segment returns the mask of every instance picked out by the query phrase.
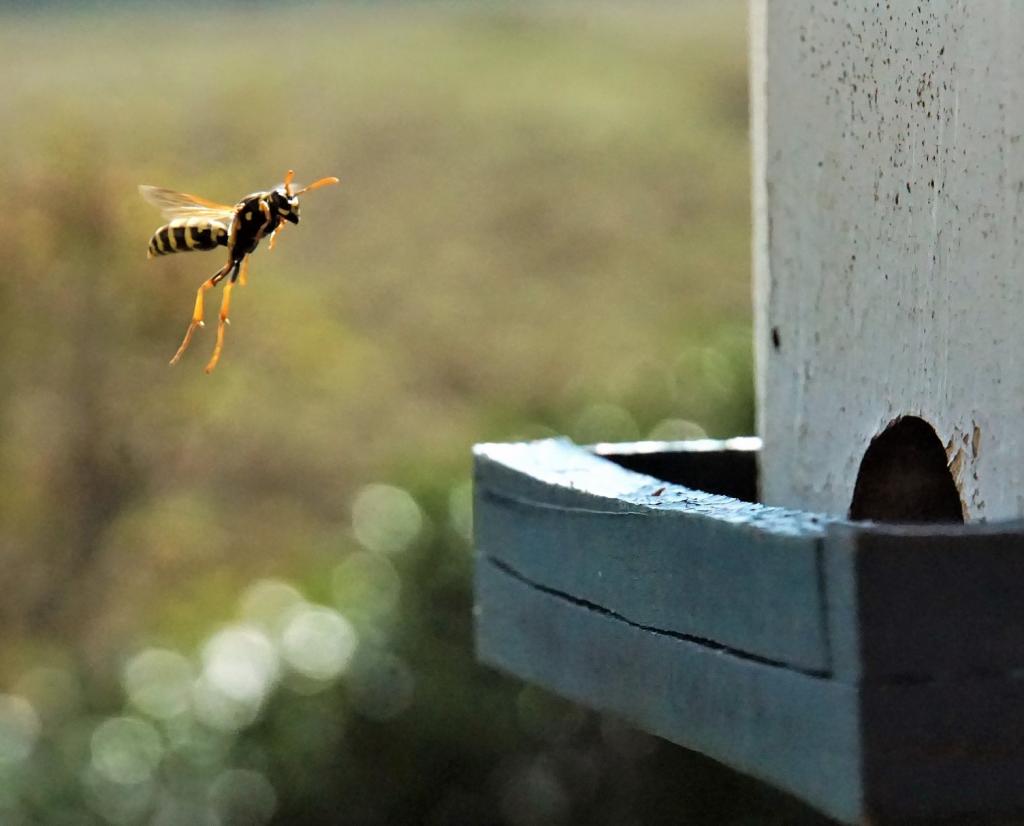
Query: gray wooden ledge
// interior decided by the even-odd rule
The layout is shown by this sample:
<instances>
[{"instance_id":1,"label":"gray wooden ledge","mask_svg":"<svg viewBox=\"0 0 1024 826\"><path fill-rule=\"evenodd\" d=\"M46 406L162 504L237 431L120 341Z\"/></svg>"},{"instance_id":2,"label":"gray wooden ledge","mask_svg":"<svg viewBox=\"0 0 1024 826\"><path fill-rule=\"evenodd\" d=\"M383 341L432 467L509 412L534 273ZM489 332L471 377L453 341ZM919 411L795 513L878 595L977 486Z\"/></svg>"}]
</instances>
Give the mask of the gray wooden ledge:
<instances>
[{"instance_id":1,"label":"gray wooden ledge","mask_svg":"<svg viewBox=\"0 0 1024 826\"><path fill-rule=\"evenodd\" d=\"M852 823L961 815L980 818L1024 810L1024 523L888 528L781 509L685 486L700 485L753 498L757 440L648 443L581 448L565 440L476 447L477 649L483 661L597 709L614 712L651 732L703 753L790 792L835 818Z\"/></svg>"}]
</instances>

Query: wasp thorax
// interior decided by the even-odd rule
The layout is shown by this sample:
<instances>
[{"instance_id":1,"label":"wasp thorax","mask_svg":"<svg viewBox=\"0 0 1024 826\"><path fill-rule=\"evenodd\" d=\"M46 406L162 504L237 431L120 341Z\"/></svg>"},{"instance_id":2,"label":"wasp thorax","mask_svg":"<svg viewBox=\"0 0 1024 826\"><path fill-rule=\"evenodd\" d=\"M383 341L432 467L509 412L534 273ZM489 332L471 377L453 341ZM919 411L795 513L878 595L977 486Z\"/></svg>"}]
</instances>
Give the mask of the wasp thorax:
<instances>
[{"instance_id":1,"label":"wasp thorax","mask_svg":"<svg viewBox=\"0 0 1024 826\"><path fill-rule=\"evenodd\" d=\"M297 196L287 194L281 187L272 191L270 195L270 201L273 207L281 217L293 223L298 223L299 219L299 204Z\"/></svg>"}]
</instances>

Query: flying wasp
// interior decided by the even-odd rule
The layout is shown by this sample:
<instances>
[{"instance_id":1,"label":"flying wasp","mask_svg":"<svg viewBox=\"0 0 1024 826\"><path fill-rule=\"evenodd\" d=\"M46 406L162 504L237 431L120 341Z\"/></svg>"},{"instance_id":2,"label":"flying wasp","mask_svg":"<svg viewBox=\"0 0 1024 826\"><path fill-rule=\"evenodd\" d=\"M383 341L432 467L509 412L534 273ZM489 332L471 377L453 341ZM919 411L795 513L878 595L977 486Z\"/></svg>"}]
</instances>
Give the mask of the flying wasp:
<instances>
[{"instance_id":1,"label":"flying wasp","mask_svg":"<svg viewBox=\"0 0 1024 826\"><path fill-rule=\"evenodd\" d=\"M321 187L338 183L338 177L326 177L293 192L294 172L289 169L282 184L273 190L251 193L232 207L187 194L152 186L141 185L138 190L144 199L161 210L168 223L156 230L149 243L148 257L195 250L212 250L219 246L227 247L228 262L200 286L197 293L192 318L182 343L169 363L176 364L188 348L196 328L204 326L204 294L226 278L220 311L215 348L205 370L208 374L216 367L222 351L230 304L231 290L236 282L246 283L249 256L263 238L269 236L268 249L272 250L277 237L287 222L298 224L300 215L299 196Z\"/></svg>"}]
</instances>

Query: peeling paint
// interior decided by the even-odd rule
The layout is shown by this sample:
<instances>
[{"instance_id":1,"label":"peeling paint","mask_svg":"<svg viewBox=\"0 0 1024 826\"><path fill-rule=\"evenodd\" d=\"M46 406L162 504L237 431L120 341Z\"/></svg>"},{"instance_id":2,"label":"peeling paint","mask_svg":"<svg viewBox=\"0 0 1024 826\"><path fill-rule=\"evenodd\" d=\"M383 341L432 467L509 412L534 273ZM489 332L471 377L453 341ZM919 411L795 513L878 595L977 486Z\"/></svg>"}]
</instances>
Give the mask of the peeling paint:
<instances>
[{"instance_id":1,"label":"peeling paint","mask_svg":"<svg viewBox=\"0 0 1024 826\"><path fill-rule=\"evenodd\" d=\"M979 426L974 422L971 443L972 460L977 460L980 454L981 430Z\"/></svg>"},{"instance_id":2,"label":"peeling paint","mask_svg":"<svg viewBox=\"0 0 1024 826\"><path fill-rule=\"evenodd\" d=\"M954 456L948 466L951 474L959 486L965 455L962 448L958 448Z\"/></svg>"},{"instance_id":3,"label":"peeling paint","mask_svg":"<svg viewBox=\"0 0 1024 826\"><path fill-rule=\"evenodd\" d=\"M960 432L958 428L954 428L953 432L945 446L945 452L950 463L952 462L957 452L962 450L958 443L958 437L960 436Z\"/></svg>"}]
</instances>

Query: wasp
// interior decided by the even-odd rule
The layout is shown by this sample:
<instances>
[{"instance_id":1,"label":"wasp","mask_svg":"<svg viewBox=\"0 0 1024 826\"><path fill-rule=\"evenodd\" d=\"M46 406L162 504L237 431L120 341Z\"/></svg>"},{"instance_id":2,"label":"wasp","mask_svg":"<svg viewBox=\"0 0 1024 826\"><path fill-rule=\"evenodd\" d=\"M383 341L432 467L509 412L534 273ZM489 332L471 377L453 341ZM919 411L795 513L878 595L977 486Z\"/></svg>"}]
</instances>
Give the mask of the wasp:
<instances>
[{"instance_id":1,"label":"wasp","mask_svg":"<svg viewBox=\"0 0 1024 826\"><path fill-rule=\"evenodd\" d=\"M204 326L204 294L223 280L230 279L224 287L214 352L204 371L211 374L220 359L229 312L231 291L236 282L246 285L249 258L263 238L269 236L268 249L272 250L277 237L288 221L298 225L300 216L299 195L339 182L337 177L326 177L293 192L294 172L289 169L282 184L272 190L251 193L232 206L217 203L196 196L142 184L138 189L145 200L160 209L168 223L155 231L149 243L148 257L195 250L211 250L223 245L228 251L227 263L200 285L197 292L191 321L180 347L170 361L172 365L178 362L188 347L197 328Z\"/></svg>"}]
</instances>

